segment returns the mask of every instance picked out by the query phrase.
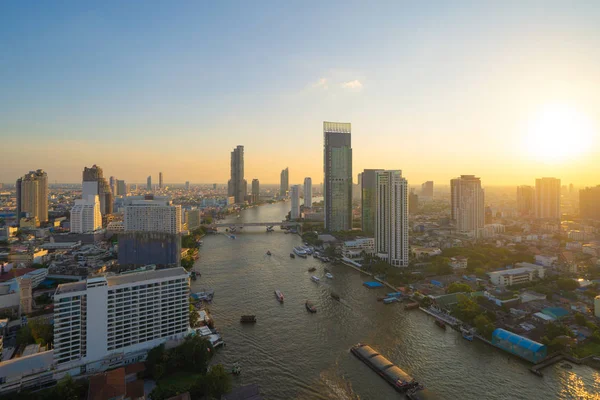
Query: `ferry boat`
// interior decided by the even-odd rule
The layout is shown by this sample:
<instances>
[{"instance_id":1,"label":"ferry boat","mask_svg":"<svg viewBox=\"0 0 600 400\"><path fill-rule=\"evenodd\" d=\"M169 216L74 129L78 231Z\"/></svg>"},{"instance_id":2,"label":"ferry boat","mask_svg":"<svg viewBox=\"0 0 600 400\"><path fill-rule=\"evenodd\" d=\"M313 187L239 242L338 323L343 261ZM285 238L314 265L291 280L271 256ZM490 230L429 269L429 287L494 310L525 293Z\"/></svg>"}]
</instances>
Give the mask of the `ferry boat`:
<instances>
[{"instance_id":1,"label":"ferry boat","mask_svg":"<svg viewBox=\"0 0 600 400\"><path fill-rule=\"evenodd\" d=\"M316 313L317 311L316 307L308 300L307 300L305 304L306 309L310 312L312 313Z\"/></svg>"},{"instance_id":2,"label":"ferry boat","mask_svg":"<svg viewBox=\"0 0 600 400\"><path fill-rule=\"evenodd\" d=\"M389 304L400 301L395 297L387 297L383 299L383 303L385 304Z\"/></svg>"},{"instance_id":3,"label":"ferry boat","mask_svg":"<svg viewBox=\"0 0 600 400\"><path fill-rule=\"evenodd\" d=\"M233 375L237 375L241 374L241 367L239 363L237 362L233 364L231 372Z\"/></svg>"},{"instance_id":4,"label":"ferry boat","mask_svg":"<svg viewBox=\"0 0 600 400\"><path fill-rule=\"evenodd\" d=\"M462 337L469 341L473 341L474 337L474 336L471 330L466 329L462 327L461 328Z\"/></svg>"},{"instance_id":5,"label":"ferry boat","mask_svg":"<svg viewBox=\"0 0 600 400\"><path fill-rule=\"evenodd\" d=\"M404 307L405 310L411 310L419 308L419 303L417 302L413 302L406 304Z\"/></svg>"},{"instance_id":6,"label":"ferry boat","mask_svg":"<svg viewBox=\"0 0 600 400\"><path fill-rule=\"evenodd\" d=\"M328 272L325 274L326 278L331 279L333 279L333 275L330 273Z\"/></svg>"},{"instance_id":7,"label":"ferry boat","mask_svg":"<svg viewBox=\"0 0 600 400\"><path fill-rule=\"evenodd\" d=\"M308 269L309 272L313 272L317 269L314 267L312 267Z\"/></svg>"},{"instance_id":8,"label":"ferry boat","mask_svg":"<svg viewBox=\"0 0 600 400\"><path fill-rule=\"evenodd\" d=\"M303 258L307 258L307 254L305 250L303 248L299 247L294 247L293 252L297 255Z\"/></svg>"},{"instance_id":9,"label":"ferry boat","mask_svg":"<svg viewBox=\"0 0 600 400\"><path fill-rule=\"evenodd\" d=\"M320 281L320 280L317 276L313 275L312 277L311 275L311 280L317 283L321 282Z\"/></svg>"},{"instance_id":10,"label":"ferry boat","mask_svg":"<svg viewBox=\"0 0 600 400\"><path fill-rule=\"evenodd\" d=\"M256 323L257 321L256 316L254 315L242 315L240 319L240 322L243 323Z\"/></svg>"},{"instance_id":11,"label":"ferry boat","mask_svg":"<svg viewBox=\"0 0 600 400\"><path fill-rule=\"evenodd\" d=\"M391 385L399 392L405 392L410 389L417 387L419 384L408 374L369 346L364 344L359 343L350 349L350 350L354 355L366 364Z\"/></svg>"},{"instance_id":12,"label":"ferry boat","mask_svg":"<svg viewBox=\"0 0 600 400\"><path fill-rule=\"evenodd\" d=\"M295 258L295 255L292 253L290 253L290 258Z\"/></svg>"},{"instance_id":13,"label":"ferry boat","mask_svg":"<svg viewBox=\"0 0 600 400\"><path fill-rule=\"evenodd\" d=\"M442 321L438 319L436 319L435 322L436 325L441 328L446 329L446 325L445 322Z\"/></svg>"},{"instance_id":14,"label":"ferry boat","mask_svg":"<svg viewBox=\"0 0 600 400\"><path fill-rule=\"evenodd\" d=\"M279 290L275 290L275 295L277 299L280 303L283 303L284 301L284 297L283 293Z\"/></svg>"},{"instance_id":15,"label":"ferry boat","mask_svg":"<svg viewBox=\"0 0 600 400\"><path fill-rule=\"evenodd\" d=\"M207 289L203 290L203 291L191 294L191 296L194 300L201 301L212 301L212 300L214 296L214 290L210 289L206 290Z\"/></svg>"}]
</instances>

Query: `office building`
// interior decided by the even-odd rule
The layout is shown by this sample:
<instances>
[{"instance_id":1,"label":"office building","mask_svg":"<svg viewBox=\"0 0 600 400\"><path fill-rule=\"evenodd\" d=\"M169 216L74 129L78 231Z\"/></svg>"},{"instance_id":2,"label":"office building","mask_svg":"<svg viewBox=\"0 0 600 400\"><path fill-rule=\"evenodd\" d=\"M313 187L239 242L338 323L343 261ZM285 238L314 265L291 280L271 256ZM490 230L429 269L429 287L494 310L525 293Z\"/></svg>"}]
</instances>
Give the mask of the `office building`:
<instances>
[{"instance_id":1,"label":"office building","mask_svg":"<svg viewBox=\"0 0 600 400\"><path fill-rule=\"evenodd\" d=\"M362 231L366 236L374 235L375 230L376 210L377 179L377 173L383 171L382 169L365 169L361 174L361 197Z\"/></svg>"},{"instance_id":2,"label":"office building","mask_svg":"<svg viewBox=\"0 0 600 400\"><path fill-rule=\"evenodd\" d=\"M554 178L549 178L545 177L545 178L536 179L535 192L535 216L539 219L543 219L560 220L560 207L561 185L560 179Z\"/></svg>"},{"instance_id":3,"label":"office building","mask_svg":"<svg viewBox=\"0 0 600 400\"><path fill-rule=\"evenodd\" d=\"M378 256L386 261L393 266L400 267L408 267L409 259L408 230L408 184L406 179L402 177L402 172L399 170L386 170L377 173L376 219L375 224L375 250Z\"/></svg>"},{"instance_id":4,"label":"office building","mask_svg":"<svg viewBox=\"0 0 600 400\"><path fill-rule=\"evenodd\" d=\"M152 191L152 180L151 176L148 176L147 179L147 183L146 190L148 191Z\"/></svg>"},{"instance_id":5,"label":"office building","mask_svg":"<svg viewBox=\"0 0 600 400\"><path fill-rule=\"evenodd\" d=\"M461 175L460 178L451 179L451 201L452 217L456 224L457 231L476 238L480 237L481 231L484 227L485 221L484 196L484 191L481 187L481 183L480 178L470 175Z\"/></svg>"},{"instance_id":6,"label":"office building","mask_svg":"<svg viewBox=\"0 0 600 400\"><path fill-rule=\"evenodd\" d=\"M426 181L428 182L424 182L421 186L421 198L426 201L429 201L433 199L433 194L434 182L432 181Z\"/></svg>"},{"instance_id":7,"label":"office building","mask_svg":"<svg viewBox=\"0 0 600 400\"><path fill-rule=\"evenodd\" d=\"M159 172L159 189L163 189L163 176L162 172Z\"/></svg>"},{"instance_id":8,"label":"office building","mask_svg":"<svg viewBox=\"0 0 600 400\"><path fill-rule=\"evenodd\" d=\"M579 198L580 218L585 219L600 220L600 185L594 187L588 187L584 189L580 189L579 194Z\"/></svg>"},{"instance_id":9,"label":"office building","mask_svg":"<svg viewBox=\"0 0 600 400\"><path fill-rule=\"evenodd\" d=\"M161 232L131 232L125 231L118 234L118 263L121 265L127 265L142 266L150 264L165 266L179 266L181 262L181 236L177 234L173 234Z\"/></svg>"},{"instance_id":10,"label":"office building","mask_svg":"<svg viewBox=\"0 0 600 400\"><path fill-rule=\"evenodd\" d=\"M304 179L304 208L307 209L311 209L312 207L312 180L309 176Z\"/></svg>"},{"instance_id":11,"label":"office building","mask_svg":"<svg viewBox=\"0 0 600 400\"><path fill-rule=\"evenodd\" d=\"M70 213L70 231L73 233L84 233L93 232L102 228L102 216L100 210L100 206L99 197L97 196L89 196L84 199L79 199L75 200L75 204Z\"/></svg>"},{"instance_id":12,"label":"office building","mask_svg":"<svg viewBox=\"0 0 600 400\"><path fill-rule=\"evenodd\" d=\"M102 216L112 214L113 210L113 196L108 182L103 176L103 171L99 166L94 165L90 168L85 167L83 173L82 198L86 199L89 196L98 196L100 203L100 209Z\"/></svg>"},{"instance_id":13,"label":"office building","mask_svg":"<svg viewBox=\"0 0 600 400\"><path fill-rule=\"evenodd\" d=\"M195 210L190 210L186 211L186 221L188 225L188 230L193 230L201 226L202 217L202 213L200 209L193 209Z\"/></svg>"},{"instance_id":14,"label":"office building","mask_svg":"<svg viewBox=\"0 0 600 400\"><path fill-rule=\"evenodd\" d=\"M409 195L409 202L408 200L409 208L409 215L413 215L417 214L418 210L419 202L419 196L413 191L411 191Z\"/></svg>"},{"instance_id":15,"label":"office building","mask_svg":"<svg viewBox=\"0 0 600 400\"><path fill-rule=\"evenodd\" d=\"M172 234L180 234L182 230L181 223L181 205L173 205L171 200L166 197L161 197L147 196L144 198L131 196L125 205L124 210L124 226L126 232L162 232Z\"/></svg>"},{"instance_id":16,"label":"office building","mask_svg":"<svg viewBox=\"0 0 600 400\"><path fill-rule=\"evenodd\" d=\"M323 123L324 141L324 173L325 229L331 232L352 230L352 159L351 136L351 123L325 122Z\"/></svg>"},{"instance_id":17,"label":"office building","mask_svg":"<svg viewBox=\"0 0 600 400\"><path fill-rule=\"evenodd\" d=\"M125 196L127 193L127 188L126 184L124 180L116 180L116 195L119 196Z\"/></svg>"},{"instance_id":18,"label":"office building","mask_svg":"<svg viewBox=\"0 0 600 400\"><path fill-rule=\"evenodd\" d=\"M109 179L109 185L111 192L113 195L114 196L118 195L117 192L117 181L115 177L113 176L112 175Z\"/></svg>"},{"instance_id":19,"label":"office building","mask_svg":"<svg viewBox=\"0 0 600 400\"><path fill-rule=\"evenodd\" d=\"M235 203L242 204L247 193L247 183L244 177L244 146L238 145L231 153L231 177L228 183L228 196L233 196Z\"/></svg>"},{"instance_id":20,"label":"office building","mask_svg":"<svg viewBox=\"0 0 600 400\"><path fill-rule=\"evenodd\" d=\"M187 272L182 267L168 269L133 273L114 276L92 278L82 281L59 285L54 295L54 361L58 366L71 365L75 367L88 365L87 372L92 372L96 369L107 369L110 362L119 361L123 363L144 359L147 351L171 339L182 339L187 333L189 325L189 280Z\"/></svg>"},{"instance_id":21,"label":"office building","mask_svg":"<svg viewBox=\"0 0 600 400\"><path fill-rule=\"evenodd\" d=\"M538 279L543 279L545 275L545 267L538 265L524 262L515 264L516 268L497 271L487 273L492 284L498 286L509 286L529 282Z\"/></svg>"},{"instance_id":22,"label":"office building","mask_svg":"<svg viewBox=\"0 0 600 400\"><path fill-rule=\"evenodd\" d=\"M255 204L259 202L260 196L260 187L259 180L257 179L253 179L252 181L251 196L251 200L253 204Z\"/></svg>"},{"instance_id":23,"label":"office building","mask_svg":"<svg viewBox=\"0 0 600 400\"><path fill-rule=\"evenodd\" d=\"M40 169L35 171L31 171L20 178L16 182L17 222L23 217L34 219L33 220L37 219L40 223L48 222L48 180L47 173Z\"/></svg>"},{"instance_id":24,"label":"office building","mask_svg":"<svg viewBox=\"0 0 600 400\"><path fill-rule=\"evenodd\" d=\"M188 191L189 191L190 187L190 183L191 182L187 181L185 183L185 190Z\"/></svg>"},{"instance_id":25,"label":"office building","mask_svg":"<svg viewBox=\"0 0 600 400\"><path fill-rule=\"evenodd\" d=\"M289 189L289 169L286 167L285 169L281 171L280 176L280 197L285 199L288 195Z\"/></svg>"},{"instance_id":26,"label":"office building","mask_svg":"<svg viewBox=\"0 0 600 400\"><path fill-rule=\"evenodd\" d=\"M301 215L300 212L300 185L293 185L291 189L291 207L290 218L291 220L295 220L299 219Z\"/></svg>"},{"instance_id":27,"label":"office building","mask_svg":"<svg viewBox=\"0 0 600 400\"><path fill-rule=\"evenodd\" d=\"M535 201L534 203L535 195L535 191L534 187L525 185L517 186L517 211L519 215L524 217L529 216L533 216L535 211Z\"/></svg>"}]
</instances>

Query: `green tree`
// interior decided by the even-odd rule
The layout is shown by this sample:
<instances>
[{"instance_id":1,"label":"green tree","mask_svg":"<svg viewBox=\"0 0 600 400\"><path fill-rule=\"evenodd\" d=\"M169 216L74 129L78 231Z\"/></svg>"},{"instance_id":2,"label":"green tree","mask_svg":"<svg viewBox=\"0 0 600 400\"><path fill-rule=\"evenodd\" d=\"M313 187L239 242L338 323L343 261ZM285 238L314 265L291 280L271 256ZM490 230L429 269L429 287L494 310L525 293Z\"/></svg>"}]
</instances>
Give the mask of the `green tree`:
<instances>
[{"instance_id":1,"label":"green tree","mask_svg":"<svg viewBox=\"0 0 600 400\"><path fill-rule=\"evenodd\" d=\"M159 346L155 347L149 351L145 362L148 373L153 380L159 380L163 376L166 371L165 364L168 358L165 349L164 344Z\"/></svg>"},{"instance_id":2,"label":"green tree","mask_svg":"<svg viewBox=\"0 0 600 400\"><path fill-rule=\"evenodd\" d=\"M199 317L198 313L192 303L189 306L189 323L191 328L197 327L199 322Z\"/></svg>"},{"instance_id":3,"label":"green tree","mask_svg":"<svg viewBox=\"0 0 600 400\"><path fill-rule=\"evenodd\" d=\"M25 325L20 328L17 332L16 341L18 346L25 345L26 345L35 343L35 341L32 334L31 329L29 325Z\"/></svg>"},{"instance_id":4,"label":"green tree","mask_svg":"<svg viewBox=\"0 0 600 400\"><path fill-rule=\"evenodd\" d=\"M454 293L460 292L469 293L473 290L471 288L468 284L461 282L452 282L448 287L446 292L449 294Z\"/></svg>"},{"instance_id":5,"label":"green tree","mask_svg":"<svg viewBox=\"0 0 600 400\"><path fill-rule=\"evenodd\" d=\"M212 367L205 376L200 378L201 381L199 386L204 389L203 392L211 398L220 399L222 395L231 391L232 384L231 383L231 376L228 374L223 365L217 364Z\"/></svg>"},{"instance_id":6,"label":"green tree","mask_svg":"<svg viewBox=\"0 0 600 400\"><path fill-rule=\"evenodd\" d=\"M572 279L566 278L559 278L556 282L557 285L560 290L564 290L571 291L576 289L579 287L579 283L576 281Z\"/></svg>"},{"instance_id":7,"label":"green tree","mask_svg":"<svg viewBox=\"0 0 600 400\"><path fill-rule=\"evenodd\" d=\"M28 324L30 328L32 336L35 342L43 346L53 342L53 332L54 334L53 325L44 320L38 318L38 319L31 320Z\"/></svg>"},{"instance_id":8,"label":"green tree","mask_svg":"<svg viewBox=\"0 0 600 400\"><path fill-rule=\"evenodd\" d=\"M183 355L183 367L191 371L193 371L205 373L213 353L213 349L211 343L206 339L199 336L190 336L185 339L183 344L178 347Z\"/></svg>"},{"instance_id":9,"label":"green tree","mask_svg":"<svg viewBox=\"0 0 600 400\"><path fill-rule=\"evenodd\" d=\"M576 323L581 326L586 326L586 323L587 321L584 315L580 313L576 313L574 317Z\"/></svg>"},{"instance_id":10,"label":"green tree","mask_svg":"<svg viewBox=\"0 0 600 400\"><path fill-rule=\"evenodd\" d=\"M81 387L75 383L70 375L66 375L57 385L55 390L55 394L57 399L66 400L77 400L81 398L82 392ZM85 387L83 390L85 391Z\"/></svg>"},{"instance_id":11,"label":"green tree","mask_svg":"<svg viewBox=\"0 0 600 400\"><path fill-rule=\"evenodd\" d=\"M494 324L484 315L480 314L474 318L474 325L476 328L478 333L486 339L491 340L493 332L495 328Z\"/></svg>"}]
</instances>

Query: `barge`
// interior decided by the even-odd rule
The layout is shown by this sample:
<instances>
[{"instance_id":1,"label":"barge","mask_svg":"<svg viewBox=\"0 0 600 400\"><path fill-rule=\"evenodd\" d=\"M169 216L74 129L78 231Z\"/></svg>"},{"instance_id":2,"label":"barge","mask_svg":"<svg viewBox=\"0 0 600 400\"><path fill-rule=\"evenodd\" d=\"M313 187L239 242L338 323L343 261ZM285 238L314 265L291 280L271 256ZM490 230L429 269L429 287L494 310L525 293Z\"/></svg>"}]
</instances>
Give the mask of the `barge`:
<instances>
[{"instance_id":1,"label":"barge","mask_svg":"<svg viewBox=\"0 0 600 400\"><path fill-rule=\"evenodd\" d=\"M367 345L359 343L351 348L351 352L358 358L366 364L383 378L399 392L405 392L410 389L418 387L418 383L404 371L387 359L375 351L374 349Z\"/></svg>"}]
</instances>

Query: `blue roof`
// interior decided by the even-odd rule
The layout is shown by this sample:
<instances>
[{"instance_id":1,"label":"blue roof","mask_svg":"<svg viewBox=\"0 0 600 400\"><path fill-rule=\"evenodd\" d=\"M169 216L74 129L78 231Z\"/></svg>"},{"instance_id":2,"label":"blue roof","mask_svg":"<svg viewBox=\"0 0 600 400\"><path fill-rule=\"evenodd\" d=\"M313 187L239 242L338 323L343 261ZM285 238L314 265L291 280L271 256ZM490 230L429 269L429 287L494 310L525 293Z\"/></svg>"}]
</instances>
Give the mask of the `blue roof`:
<instances>
[{"instance_id":1,"label":"blue roof","mask_svg":"<svg viewBox=\"0 0 600 400\"><path fill-rule=\"evenodd\" d=\"M543 344L536 342L524 337L503 329L498 328L493 331L493 337L503 340L509 341L509 342L522 348L530 350L536 352L546 347Z\"/></svg>"},{"instance_id":2,"label":"blue roof","mask_svg":"<svg viewBox=\"0 0 600 400\"><path fill-rule=\"evenodd\" d=\"M569 314L569 311L563 308L559 307L549 307L542 310L542 313L549 315L557 319L559 319Z\"/></svg>"},{"instance_id":3,"label":"blue roof","mask_svg":"<svg viewBox=\"0 0 600 400\"><path fill-rule=\"evenodd\" d=\"M375 281L368 281L363 283L364 285L370 288L374 288L383 287L383 284L380 283Z\"/></svg>"}]
</instances>

